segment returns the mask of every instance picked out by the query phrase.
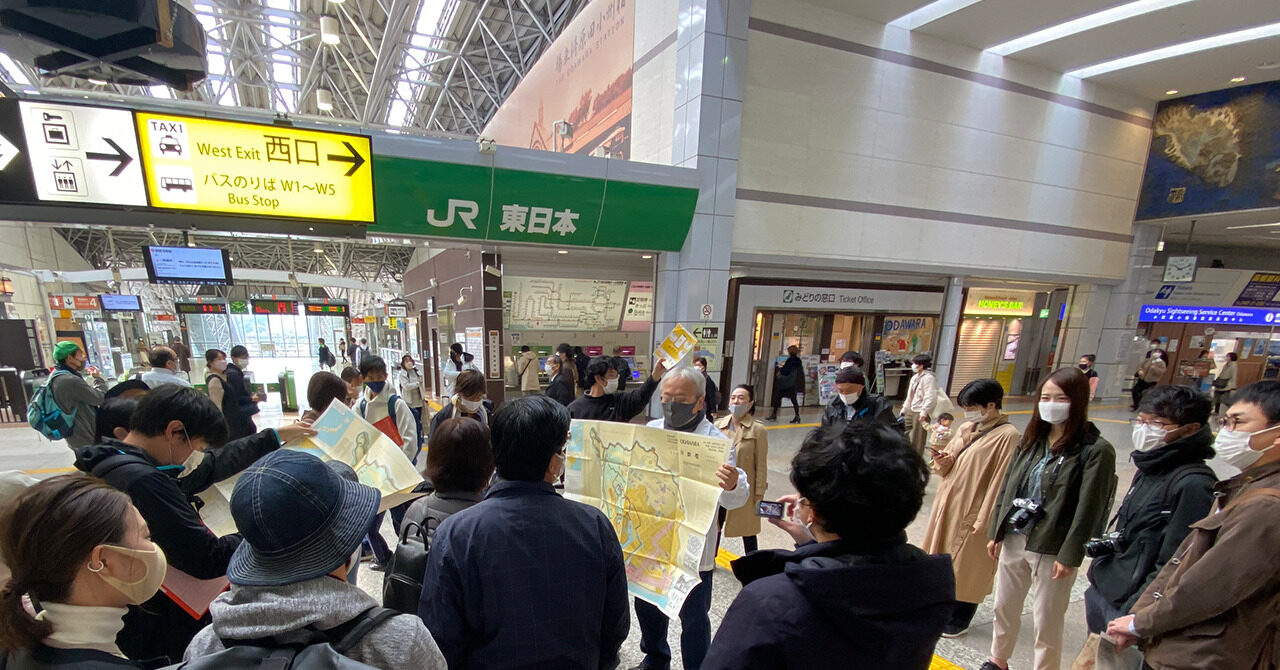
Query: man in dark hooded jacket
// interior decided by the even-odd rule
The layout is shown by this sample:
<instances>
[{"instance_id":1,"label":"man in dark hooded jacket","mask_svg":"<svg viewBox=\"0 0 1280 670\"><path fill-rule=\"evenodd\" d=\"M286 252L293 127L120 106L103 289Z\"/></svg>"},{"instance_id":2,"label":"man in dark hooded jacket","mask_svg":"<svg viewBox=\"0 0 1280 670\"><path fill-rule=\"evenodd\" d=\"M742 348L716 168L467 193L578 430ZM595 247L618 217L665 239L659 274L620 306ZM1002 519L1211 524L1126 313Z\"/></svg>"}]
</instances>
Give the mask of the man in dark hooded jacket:
<instances>
[{"instance_id":1,"label":"man in dark hooded jacket","mask_svg":"<svg viewBox=\"0 0 1280 670\"><path fill-rule=\"evenodd\" d=\"M930 555L907 543L905 529L921 508L930 470L898 430L869 422L856 423L843 430L828 428L814 431L807 437L791 463L791 480L800 495L782 497L798 521L773 520L798 542L796 551L767 550L754 552L732 563L735 575L745 586L726 613L701 669L706 670L743 670L790 667L915 670L927 669L953 605L955 582L949 555Z\"/></svg>"},{"instance_id":2,"label":"man in dark hooded jacket","mask_svg":"<svg viewBox=\"0 0 1280 670\"><path fill-rule=\"evenodd\" d=\"M891 403L880 395L867 393L865 375L855 367L840 368L836 375L836 395L824 409L821 419L821 427L842 427L852 420L874 421L886 425L894 425L896 421Z\"/></svg>"},{"instance_id":3,"label":"man in dark hooded jacket","mask_svg":"<svg viewBox=\"0 0 1280 670\"><path fill-rule=\"evenodd\" d=\"M1133 429L1135 476L1114 519L1114 539L1085 546L1094 557L1088 576L1091 585L1085 593L1086 621L1090 632L1102 634L1111 620L1127 615L1145 590L1191 531L1190 525L1206 517L1212 504L1215 473L1204 463L1214 456L1214 437L1208 425L1213 401L1205 394L1186 386L1166 385L1151 389L1142 397Z\"/></svg>"}]
</instances>

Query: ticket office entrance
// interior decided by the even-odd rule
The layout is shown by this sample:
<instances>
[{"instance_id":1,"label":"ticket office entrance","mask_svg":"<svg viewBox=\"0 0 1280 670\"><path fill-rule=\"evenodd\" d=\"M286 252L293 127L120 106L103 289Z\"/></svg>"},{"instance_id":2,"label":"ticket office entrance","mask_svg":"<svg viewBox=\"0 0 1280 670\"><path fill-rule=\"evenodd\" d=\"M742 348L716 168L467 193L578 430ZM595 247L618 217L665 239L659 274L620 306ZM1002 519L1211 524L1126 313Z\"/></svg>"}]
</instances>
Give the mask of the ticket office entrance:
<instances>
[{"instance_id":1,"label":"ticket office entrance","mask_svg":"<svg viewBox=\"0 0 1280 670\"><path fill-rule=\"evenodd\" d=\"M787 350L790 346L798 346L804 367L804 382L797 395L801 406L821 406L818 369L823 363L836 363L845 351L855 351L861 353L868 363L865 371L869 377L874 374L874 356L870 354L875 344L875 336L884 317L877 315L798 312L760 311L755 314L755 327L752 336L752 356L749 369L748 382L757 390L757 404L763 407L772 402L774 390L774 369L788 357Z\"/></svg>"}]
</instances>

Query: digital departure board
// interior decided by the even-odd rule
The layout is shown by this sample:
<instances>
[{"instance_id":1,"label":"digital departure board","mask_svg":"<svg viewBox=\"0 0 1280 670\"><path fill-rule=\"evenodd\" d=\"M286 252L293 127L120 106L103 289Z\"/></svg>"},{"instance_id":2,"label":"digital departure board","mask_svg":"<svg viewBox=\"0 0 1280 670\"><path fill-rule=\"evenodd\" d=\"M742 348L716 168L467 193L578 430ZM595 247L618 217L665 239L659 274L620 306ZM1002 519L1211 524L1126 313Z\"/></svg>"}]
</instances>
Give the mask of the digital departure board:
<instances>
[{"instance_id":1,"label":"digital departure board","mask_svg":"<svg viewBox=\"0 0 1280 670\"><path fill-rule=\"evenodd\" d=\"M305 305L307 315L319 316L340 316L345 317L349 315L349 308L347 303L331 304L309 303Z\"/></svg>"},{"instance_id":2,"label":"digital departure board","mask_svg":"<svg viewBox=\"0 0 1280 670\"><path fill-rule=\"evenodd\" d=\"M297 315L297 302L293 300L253 299L251 302L252 313L256 315Z\"/></svg>"},{"instance_id":3,"label":"digital departure board","mask_svg":"<svg viewBox=\"0 0 1280 670\"><path fill-rule=\"evenodd\" d=\"M175 311L179 314L224 314L228 311L225 303L180 303L175 303Z\"/></svg>"}]
</instances>

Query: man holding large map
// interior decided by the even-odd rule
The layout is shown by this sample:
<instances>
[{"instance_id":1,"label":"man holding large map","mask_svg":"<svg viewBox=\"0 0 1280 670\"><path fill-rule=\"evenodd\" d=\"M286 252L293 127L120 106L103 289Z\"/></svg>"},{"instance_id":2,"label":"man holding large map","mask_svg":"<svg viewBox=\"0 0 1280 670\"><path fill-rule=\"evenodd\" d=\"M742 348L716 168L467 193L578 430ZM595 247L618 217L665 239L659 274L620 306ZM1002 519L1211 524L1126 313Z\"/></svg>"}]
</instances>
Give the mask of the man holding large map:
<instances>
[{"instance_id":1,"label":"man holding large map","mask_svg":"<svg viewBox=\"0 0 1280 670\"><path fill-rule=\"evenodd\" d=\"M711 583L720 532L719 509L742 507L751 497L746 476L736 465L730 442L706 419L704 377L691 367L678 367L664 377L662 389L663 418L650 423L648 427L599 421L574 421L567 450L566 495L601 509L613 524L622 545L630 592L636 597L635 609L642 631L643 668L669 668L671 654L667 636L669 618L679 615L682 625L681 645L685 668L698 668L709 647Z\"/></svg>"}]
</instances>

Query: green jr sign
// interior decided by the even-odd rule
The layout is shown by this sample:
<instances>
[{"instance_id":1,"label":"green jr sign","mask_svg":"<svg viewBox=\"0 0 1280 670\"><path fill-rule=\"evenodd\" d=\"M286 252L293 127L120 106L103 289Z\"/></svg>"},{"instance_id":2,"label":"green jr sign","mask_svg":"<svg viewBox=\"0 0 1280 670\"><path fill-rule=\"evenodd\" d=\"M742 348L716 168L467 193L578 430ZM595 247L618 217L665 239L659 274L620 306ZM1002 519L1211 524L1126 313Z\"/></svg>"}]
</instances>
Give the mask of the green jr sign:
<instances>
[{"instance_id":1,"label":"green jr sign","mask_svg":"<svg viewBox=\"0 0 1280 670\"><path fill-rule=\"evenodd\" d=\"M551 174L521 170L423 160L375 154L374 159L376 224L369 230L378 234L413 234L482 241L534 243L563 246L625 248L649 250L679 251L687 236L697 198L697 189L608 179Z\"/></svg>"}]
</instances>

